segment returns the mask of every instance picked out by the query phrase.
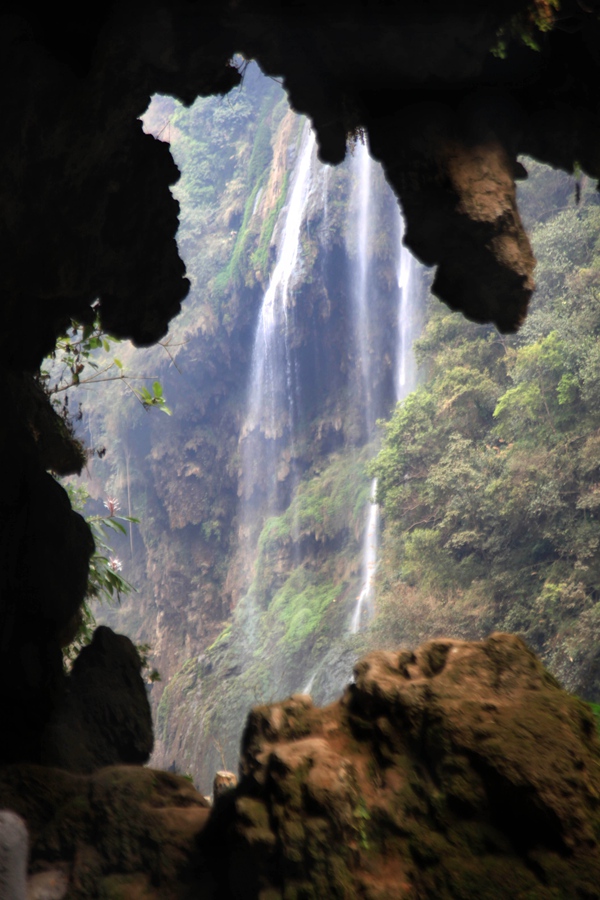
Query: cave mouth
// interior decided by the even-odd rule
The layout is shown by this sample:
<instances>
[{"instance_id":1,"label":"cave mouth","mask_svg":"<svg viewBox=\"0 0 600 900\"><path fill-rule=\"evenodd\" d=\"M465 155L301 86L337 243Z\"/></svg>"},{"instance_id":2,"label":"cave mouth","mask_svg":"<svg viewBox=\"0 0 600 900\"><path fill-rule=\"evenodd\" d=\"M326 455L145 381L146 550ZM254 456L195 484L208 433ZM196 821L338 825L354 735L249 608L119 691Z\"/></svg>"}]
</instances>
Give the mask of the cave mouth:
<instances>
[{"instance_id":1,"label":"cave mouth","mask_svg":"<svg viewBox=\"0 0 600 900\"><path fill-rule=\"evenodd\" d=\"M398 304L390 310L390 285L398 284L397 300L426 287L432 278L401 257L392 265L389 261L402 244L404 226L382 169L368 160L359 139L342 165L330 168L309 160L306 208L299 233L298 278L290 272L289 341L272 348L271 364L253 360L264 301L279 260L303 144L303 120L295 115L281 86L249 63L242 83L225 97L202 98L188 108L166 95L156 96L143 117L145 130L168 143L181 177L172 189L179 206L178 244L192 288L161 347L118 349L120 359L130 371L158 378L175 415L169 418L140 410L125 385L118 386L129 405L121 413L101 387L98 409L84 413L83 424L91 442L113 422L106 458L93 461L96 513L101 513L104 496L127 497L127 512L143 519L140 528L114 540L115 556L142 594L163 595L153 606L129 597L120 611L101 610L98 620L152 644L164 683L151 686L152 704L163 711L177 706L171 681L182 675L189 689L220 672L229 685L252 670L252 651L239 635L244 628L254 637L262 632L259 623L273 601L284 607L294 596L303 598L289 633L300 636L325 614L322 625L337 635L317 651L299 641L288 675L278 650L270 677L261 669L235 700L238 732L207 742L200 780L206 789L225 749L228 764L234 767L245 710L255 702L277 700L280 692L310 689L321 702L332 700L349 676L358 652L346 643L346 633L366 627L373 610L370 581L363 573L377 570L377 555L366 553L377 541L377 524L369 531L369 498L375 487L360 468L376 450L373 421L389 417L398 396L400 341L416 337L421 312L414 310L416 334L401 335ZM381 270L369 297L378 327L366 338L358 301L360 238L347 233L359 218L360 202L361 164L377 197L371 217L386 223L388 244L379 233L374 267ZM331 487L350 477L360 487L342 528L322 528L310 519L319 477ZM354 541L354 560L339 564L348 573L341 587L315 575L332 557L340 560ZM169 727L177 734L181 726L169 712L154 762L164 766L182 765L170 751ZM338 238L332 240L324 224L344 198L346 225L331 225ZM276 413L252 412L250 394L255 375L262 405L272 403ZM270 573L271 583L252 593L257 564ZM556 204L571 203L574 187L556 185ZM168 624L161 637L143 619L158 616ZM273 385L260 387L260 366L273 374ZM359 466L343 465L348 446L356 452ZM221 646L224 660L220 667L211 657ZM369 399L374 403L370 415L358 408ZM468 562L470 547L455 551ZM272 131L261 131L262 115ZM277 383L275 367L286 373ZM149 565L161 575L148 577ZM327 290L314 288L320 278ZM277 326L285 332L285 315Z\"/></svg>"},{"instance_id":2,"label":"cave mouth","mask_svg":"<svg viewBox=\"0 0 600 900\"><path fill-rule=\"evenodd\" d=\"M246 600L239 615L258 616L248 611L259 538L270 520L289 532L289 565L300 570L289 587L305 597L307 608L332 605L341 633L349 632L356 600L375 562L361 559L366 551L372 484L363 466L378 444L376 420L388 416L399 395L414 386L417 372L409 349L420 327L424 275L403 248L403 223L381 167L369 157L361 140L354 141L345 163L337 167L322 165L307 140L306 120L295 115L281 86L253 64L246 66L244 82L230 95L199 100L189 109L166 96L155 97L143 118L146 131L167 142L182 176L172 191L180 206L178 241L192 289L161 348L118 348L120 360L128 370L156 374L175 413L172 419L143 414L124 385L116 386L129 405L109 440L106 423L119 417L104 385L99 386L98 405L82 415L86 436L106 435L108 453L90 464L98 511L104 496L127 497L128 513L157 519L151 539L116 537L113 547L128 579L155 592L144 571L161 554L170 579L164 593L191 591L190 605L201 604L201 591L223 546L234 556L224 585L215 579L202 621L208 634L196 635L198 654L218 639L238 602ZM352 471L357 498L343 501L350 517L321 534L301 525L307 485L324 470L336 486ZM288 338L270 348L271 360L254 359L258 332L272 278L280 278L278 331L291 322ZM346 553L355 544L356 570L343 585L321 584L315 573L326 555ZM99 621L138 636L144 628L133 596L120 612L101 610ZM304 661L296 654L289 691L309 684L316 668L327 670L322 659ZM167 533L202 565L202 574L192 576L165 548ZM350 674L356 652L345 647L326 688L334 693ZM227 480L209 473L218 466L218 449L207 433L212 427L222 446L232 442ZM167 679L175 672L172 651L166 646L156 664ZM179 399L191 411L182 417L199 436L192 438L174 420L182 416ZM219 764L217 749L209 746L207 766ZM217 424L235 406L237 423ZM192 407L194 391L202 392L201 413ZM303 164L307 190L295 192ZM272 685L264 685L261 699L274 699ZM271 587L257 607L268 607ZM201 468L210 496L195 473ZM366 274L372 279L371 296L366 294ZM193 654L193 642L186 638L186 653ZM357 460L342 459L350 447ZM376 276L378 252L382 258L381 273ZM302 636L301 609L296 630ZM366 623L370 601L361 613Z\"/></svg>"}]
</instances>

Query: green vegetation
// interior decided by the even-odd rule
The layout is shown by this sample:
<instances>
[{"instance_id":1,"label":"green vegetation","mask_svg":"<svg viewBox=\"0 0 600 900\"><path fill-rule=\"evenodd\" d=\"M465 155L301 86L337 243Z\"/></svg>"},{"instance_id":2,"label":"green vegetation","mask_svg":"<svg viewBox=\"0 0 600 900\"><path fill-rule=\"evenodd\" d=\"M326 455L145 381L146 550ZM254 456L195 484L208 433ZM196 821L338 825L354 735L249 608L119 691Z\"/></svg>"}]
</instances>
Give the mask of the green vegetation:
<instances>
[{"instance_id":1,"label":"green vegetation","mask_svg":"<svg viewBox=\"0 0 600 900\"><path fill-rule=\"evenodd\" d=\"M317 632L324 614L331 603L335 602L343 587L330 582L320 583L315 575L301 566L294 570L281 589L277 592L270 606L270 618L285 628L282 639L291 652L300 650L306 640Z\"/></svg>"},{"instance_id":2,"label":"green vegetation","mask_svg":"<svg viewBox=\"0 0 600 900\"><path fill-rule=\"evenodd\" d=\"M269 519L266 523L260 538L260 548L268 552L272 545L290 539L295 530L298 535L311 534L318 541L331 540L345 528L355 530L361 526L365 507L369 497L369 486L365 471L365 454L358 455L350 453L332 455L323 470L315 473L300 484L297 492L283 515Z\"/></svg>"},{"instance_id":3,"label":"green vegetation","mask_svg":"<svg viewBox=\"0 0 600 900\"><path fill-rule=\"evenodd\" d=\"M161 383L155 379L150 388L135 383L153 380L135 373L128 373L122 361L112 354L113 348L122 341L104 333L98 314L91 322L86 324L72 320L69 331L59 338L54 351L42 366L39 377L42 386L64 418L69 419L69 390L80 387L88 387L114 381L122 382L127 389L139 402L145 410L155 407L171 416L171 410L166 404ZM64 395L62 403L58 395Z\"/></svg>"},{"instance_id":4,"label":"green vegetation","mask_svg":"<svg viewBox=\"0 0 600 900\"><path fill-rule=\"evenodd\" d=\"M349 341L346 232L353 171L348 165L328 172L327 213L312 211L302 242L302 288L298 295L295 341L308 360L315 332L332 365L314 367L314 383L303 385L302 433L278 485L281 514L262 521L260 509L250 527L259 538L256 559L236 557L236 543L243 523L239 514L240 436L257 313L268 275L272 236L286 196L286 153L299 136L277 84L263 79L250 91L201 100L185 111L163 97L172 149L183 175L173 191L181 202L179 241L193 288L165 346L143 352L166 389L176 415L156 425L126 388L115 403L104 392L93 423L94 433L108 448L105 482L116 497L131 491L132 505L142 519L130 567L141 596L119 613L118 627L152 642L159 624L169 678L158 709L158 732L180 767L206 785L222 761L215 748L223 745L228 766L236 766L240 731L250 706L308 688L321 703L338 694L359 654L375 646L413 646L439 633L475 639L497 628L521 631L563 681L589 698L600 697L593 661L600 638L600 565L598 561L600 492L600 354L595 350L600 331L600 208L583 177L579 206L573 180L532 164L521 202L539 261L532 313L520 335L506 339L490 327L471 324L431 300L418 350L425 381L385 424L382 450L369 473L365 465L374 448L356 449L363 440L361 418L347 374L359 366ZM382 557L377 573L376 618L368 630L351 636L348 627L361 579L361 550L370 485L376 474L384 510ZM376 329L396 335L394 251L398 234L381 219L373 244L377 263L369 300ZM392 369L392 349L374 362L382 378ZM359 821L361 840L373 840L371 824ZM132 350L118 354L132 372ZM256 495L264 488L258 471Z\"/></svg>"},{"instance_id":5,"label":"green vegetation","mask_svg":"<svg viewBox=\"0 0 600 900\"><path fill-rule=\"evenodd\" d=\"M62 652L67 666L73 661L83 646L90 642L96 625L93 604L97 602L113 605L121 603L121 598L136 590L121 574L122 562L114 553L108 541L108 531L127 534L124 522L132 524L139 522L135 517L118 515L119 503L115 498L109 498L105 501L106 515L89 515L85 517L94 538L95 550L90 561L86 596L82 605L80 625L72 643ZM87 490L82 484L74 485L71 481L64 484L73 509L83 513L90 496ZM148 667L147 657L150 647L145 644L138 647L144 667ZM157 680L158 674L153 669L150 680Z\"/></svg>"},{"instance_id":6,"label":"green vegetation","mask_svg":"<svg viewBox=\"0 0 600 900\"><path fill-rule=\"evenodd\" d=\"M517 40L534 51L540 51L540 39L542 35L552 30L555 24L556 14L560 9L561 4L560 0L532 0L526 8L511 16L507 24L498 31L496 43L492 49L492 53L502 59L507 58L509 41Z\"/></svg>"},{"instance_id":7,"label":"green vegetation","mask_svg":"<svg viewBox=\"0 0 600 900\"><path fill-rule=\"evenodd\" d=\"M384 508L386 528L387 577L448 604L479 611L482 627L521 632L547 659L553 659L560 636L574 671L594 649L585 638L589 623L600 615L600 341L600 206L596 195L590 193L583 204L556 212L550 207L532 236L536 253L538 289L531 314L519 336L503 338L492 327L467 324L438 305L433 306L417 351L428 376L426 382L404 402L384 429L384 446L370 470L378 479L378 497ZM600 684L577 684L585 694L598 692Z\"/></svg>"}]
</instances>

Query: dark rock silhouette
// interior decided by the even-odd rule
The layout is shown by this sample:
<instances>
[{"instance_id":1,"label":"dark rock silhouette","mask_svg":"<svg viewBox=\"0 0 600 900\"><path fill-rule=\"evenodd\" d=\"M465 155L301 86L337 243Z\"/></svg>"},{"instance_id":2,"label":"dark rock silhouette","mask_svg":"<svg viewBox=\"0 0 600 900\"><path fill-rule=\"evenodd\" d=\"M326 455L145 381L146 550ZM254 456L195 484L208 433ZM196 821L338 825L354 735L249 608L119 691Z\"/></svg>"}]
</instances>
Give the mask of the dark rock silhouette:
<instances>
[{"instance_id":1,"label":"dark rock silhouette","mask_svg":"<svg viewBox=\"0 0 600 900\"><path fill-rule=\"evenodd\" d=\"M151 715L144 682L141 676L141 663L135 647L127 637L116 634L107 626L100 626L95 631L91 643L82 649L75 661L61 702L42 739L42 760L44 764L61 767L73 772L90 772L107 765L125 763L141 765L147 761L152 750L153 740Z\"/></svg>"}]
</instances>

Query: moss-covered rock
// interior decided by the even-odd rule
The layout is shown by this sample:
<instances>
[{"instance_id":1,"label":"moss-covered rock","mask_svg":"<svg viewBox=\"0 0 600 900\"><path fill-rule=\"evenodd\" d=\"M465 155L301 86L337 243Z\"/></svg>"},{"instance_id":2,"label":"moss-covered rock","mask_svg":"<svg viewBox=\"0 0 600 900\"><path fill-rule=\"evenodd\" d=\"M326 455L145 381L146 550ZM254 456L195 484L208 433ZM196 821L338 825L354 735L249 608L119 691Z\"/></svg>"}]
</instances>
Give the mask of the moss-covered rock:
<instances>
[{"instance_id":1,"label":"moss-covered rock","mask_svg":"<svg viewBox=\"0 0 600 900\"><path fill-rule=\"evenodd\" d=\"M597 898L600 861L600 745L591 709L563 690L519 638L496 633L482 643L436 640L412 652L373 652L355 667L355 678L340 702L323 709L314 708L309 697L300 696L251 712L244 736L240 784L229 808L229 834L247 848L261 896L288 897L391 898L504 898ZM255 896L242 890L232 893L236 898Z\"/></svg>"}]
</instances>

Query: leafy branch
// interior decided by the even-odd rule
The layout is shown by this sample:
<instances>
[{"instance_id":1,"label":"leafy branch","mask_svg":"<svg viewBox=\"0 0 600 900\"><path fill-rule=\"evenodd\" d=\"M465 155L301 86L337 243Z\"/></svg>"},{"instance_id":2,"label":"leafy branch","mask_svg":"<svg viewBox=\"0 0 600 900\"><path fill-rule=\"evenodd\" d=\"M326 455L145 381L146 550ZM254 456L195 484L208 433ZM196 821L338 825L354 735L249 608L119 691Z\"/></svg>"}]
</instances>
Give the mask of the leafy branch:
<instances>
[{"instance_id":1,"label":"leafy branch","mask_svg":"<svg viewBox=\"0 0 600 900\"><path fill-rule=\"evenodd\" d=\"M86 594L81 609L81 621L73 642L63 651L67 665L71 664L82 647L89 643L96 625L96 620L90 604L95 600L113 605L119 604L122 598L136 590L122 574L122 562L114 553L108 541L108 531L126 534L125 522L136 524L140 521L133 516L118 516L119 504L118 500L108 497L104 504L107 510L107 515L98 515L84 516L92 532L96 549L90 561ZM74 510L83 512L89 498L87 488L67 482L64 486Z\"/></svg>"},{"instance_id":2,"label":"leafy branch","mask_svg":"<svg viewBox=\"0 0 600 900\"><path fill-rule=\"evenodd\" d=\"M58 339L55 350L50 358L53 363L41 369L40 378L51 399L78 386L87 386L114 381L122 381L145 409L156 408L171 416L171 411L165 400L161 383L152 376L131 376L126 373L123 362L116 356L102 362L97 352L111 353L120 340L104 333L97 316L93 323L81 325L73 319L68 333ZM139 387L133 383L137 381L153 381L151 391L147 386ZM65 416L68 408L68 402L64 401L63 410Z\"/></svg>"}]
</instances>

